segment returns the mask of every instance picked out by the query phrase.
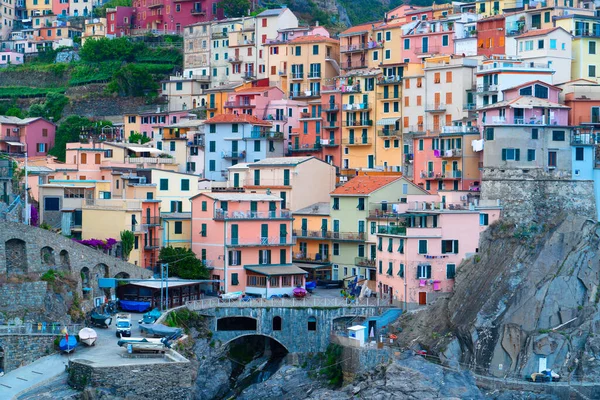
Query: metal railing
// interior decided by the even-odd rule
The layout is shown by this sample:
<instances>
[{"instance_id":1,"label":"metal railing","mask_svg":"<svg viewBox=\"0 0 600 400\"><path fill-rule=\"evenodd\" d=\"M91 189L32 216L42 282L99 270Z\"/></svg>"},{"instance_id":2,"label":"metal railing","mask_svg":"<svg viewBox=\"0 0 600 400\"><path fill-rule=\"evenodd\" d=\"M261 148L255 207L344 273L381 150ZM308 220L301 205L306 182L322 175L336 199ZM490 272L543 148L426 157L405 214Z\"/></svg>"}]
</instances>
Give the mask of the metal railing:
<instances>
[{"instance_id":1,"label":"metal railing","mask_svg":"<svg viewBox=\"0 0 600 400\"><path fill-rule=\"evenodd\" d=\"M303 253L299 252L301 253L293 253L292 256L293 261L299 261L317 263L328 263L330 262L329 255L327 254L318 253L312 254Z\"/></svg>"},{"instance_id":2,"label":"metal railing","mask_svg":"<svg viewBox=\"0 0 600 400\"><path fill-rule=\"evenodd\" d=\"M257 219L291 219L293 214L289 211L284 210L270 211L224 211L221 209L216 209L214 219L217 220L226 220L233 219L242 220L246 219L250 220Z\"/></svg>"},{"instance_id":3,"label":"metal railing","mask_svg":"<svg viewBox=\"0 0 600 400\"><path fill-rule=\"evenodd\" d=\"M399 128L398 130L394 129L383 129L377 131L378 135L378 136L385 137L398 137L402 135L402 132Z\"/></svg>"},{"instance_id":4,"label":"metal railing","mask_svg":"<svg viewBox=\"0 0 600 400\"><path fill-rule=\"evenodd\" d=\"M83 326L79 324L67 324L67 325L57 322L39 322L35 323L27 322L19 325L0 325L0 335L13 335L17 334L40 335L60 335L65 327L70 335L76 335Z\"/></svg>"},{"instance_id":5,"label":"metal railing","mask_svg":"<svg viewBox=\"0 0 600 400\"><path fill-rule=\"evenodd\" d=\"M339 297L332 298L314 297L299 299L294 298L288 299L283 298L279 299L270 299L258 298L230 300L214 299L207 299L190 301L186 302L186 307L191 311L205 310L206 309L227 307L236 308L271 308L275 307L288 308L295 308L299 307L306 308L313 308L317 307L322 308L359 307L391 307L391 305L382 301L378 298L357 298L352 300Z\"/></svg>"},{"instance_id":6,"label":"metal railing","mask_svg":"<svg viewBox=\"0 0 600 400\"><path fill-rule=\"evenodd\" d=\"M353 103L351 104L343 104L342 106L342 110L345 111L365 111L371 109L371 104L369 103Z\"/></svg>"},{"instance_id":7,"label":"metal railing","mask_svg":"<svg viewBox=\"0 0 600 400\"><path fill-rule=\"evenodd\" d=\"M377 82L375 83L382 85L393 84L397 84L401 82L402 80L402 76L398 75L396 76L386 76L379 78Z\"/></svg>"},{"instance_id":8,"label":"metal railing","mask_svg":"<svg viewBox=\"0 0 600 400\"><path fill-rule=\"evenodd\" d=\"M152 217L142 217L142 225L153 226L160 226L161 224L161 218L156 216Z\"/></svg>"},{"instance_id":9,"label":"metal railing","mask_svg":"<svg viewBox=\"0 0 600 400\"><path fill-rule=\"evenodd\" d=\"M294 73L290 73L290 79L292 80L303 79L304 77L304 76L303 72L292 72Z\"/></svg>"},{"instance_id":10,"label":"metal railing","mask_svg":"<svg viewBox=\"0 0 600 400\"><path fill-rule=\"evenodd\" d=\"M449 158L462 157L462 149L450 149L448 150L440 151L440 157L443 158Z\"/></svg>"},{"instance_id":11,"label":"metal railing","mask_svg":"<svg viewBox=\"0 0 600 400\"><path fill-rule=\"evenodd\" d=\"M377 233L382 234L396 235L400 235L405 236L406 234L406 227L402 226L390 225L379 225L377 228Z\"/></svg>"},{"instance_id":12,"label":"metal railing","mask_svg":"<svg viewBox=\"0 0 600 400\"><path fill-rule=\"evenodd\" d=\"M446 109L446 105L442 103L433 103L435 104L430 104L426 105L425 110L426 111L430 112L435 111L435 112L440 111L445 111Z\"/></svg>"},{"instance_id":13,"label":"metal railing","mask_svg":"<svg viewBox=\"0 0 600 400\"><path fill-rule=\"evenodd\" d=\"M336 231L332 232L332 239L338 241L364 241L366 238L366 233L364 232L334 232Z\"/></svg>"},{"instance_id":14,"label":"metal railing","mask_svg":"<svg viewBox=\"0 0 600 400\"><path fill-rule=\"evenodd\" d=\"M241 159L245 158L246 154L245 151L237 152L228 151L224 151L221 155L223 159Z\"/></svg>"},{"instance_id":15,"label":"metal railing","mask_svg":"<svg viewBox=\"0 0 600 400\"><path fill-rule=\"evenodd\" d=\"M479 131L478 127L476 126L468 126L464 125L462 126L442 126L441 131L442 134L465 133L478 133Z\"/></svg>"},{"instance_id":16,"label":"metal railing","mask_svg":"<svg viewBox=\"0 0 600 400\"><path fill-rule=\"evenodd\" d=\"M357 120L344 120L343 122L343 126L346 127L357 127L370 126L374 125L372 120L360 119Z\"/></svg>"},{"instance_id":17,"label":"metal railing","mask_svg":"<svg viewBox=\"0 0 600 400\"><path fill-rule=\"evenodd\" d=\"M320 239L331 239L333 236L331 231L327 230L313 230L297 229L293 229L293 235L297 237L303 238Z\"/></svg>"},{"instance_id":18,"label":"metal railing","mask_svg":"<svg viewBox=\"0 0 600 400\"><path fill-rule=\"evenodd\" d=\"M147 249L155 249L160 247L160 242L158 238L151 238L153 239L148 239L144 241L144 248Z\"/></svg>"},{"instance_id":19,"label":"metal railing","mask_svg":"<svg viewBox=\"0 0 600 400\"><path fill-rule=\"evenodd\" d=\"M305 144L301 145L295 145L290 148L289 149L290 152L294 152L315 151L320 151L322 148L321 144Z\"/></svg>"},{"instance_id":20,"label":"metal railing","mask_svg":"<svg viewBox=\"0 0 600 400\"><path fill-rule=\"evenodd\" d=\"M361 267L375 267L376 260L374 259L369 258L365 257L355 257L355 265Z\"/></svg>"},{"instance_id":21,"label":"metal railing","mask_svg":"<svg viewBox=\"0 0 600 400\"><path fill-rule=\"evenodd\" d=\"M212 39L223 39L228 37L228 32L213 32L211 35Z\"/></svg>"},{"instance_id":22,"label":"metal railing","mask_svg":"<svg viewBox=\"0 0 600 400\"><path fill-rule=\"evenodd\" d=\"M297 242L294 237L282 236L274 236L270 237L243 238L229 238L227 242L227 246L288 246L293 245Z\"/></svg>"},{"instance_id":23,"label":"metal railing","mask_svg":"<svg viewBox=\"0 0 600 400\"><path fill-rule=\"evenodd\" d=\"M126 163L137 164L176 164L176 160L173 158L151 157L126 157Z\"/></svg>"}]
</instances>

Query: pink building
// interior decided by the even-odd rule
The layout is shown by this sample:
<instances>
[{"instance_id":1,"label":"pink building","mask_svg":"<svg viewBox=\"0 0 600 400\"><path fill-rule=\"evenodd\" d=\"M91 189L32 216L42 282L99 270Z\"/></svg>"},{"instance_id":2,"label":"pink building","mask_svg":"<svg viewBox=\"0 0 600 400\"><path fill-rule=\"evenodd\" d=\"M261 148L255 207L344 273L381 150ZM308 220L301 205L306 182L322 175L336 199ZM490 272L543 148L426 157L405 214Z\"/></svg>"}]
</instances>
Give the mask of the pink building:
<instances>
[{"instance_id":1,"label":"pink building","mask_svg":"<svg viewBox=\"0 0 600 400\"><path fill-rule=\"evenodd\" d=\"M107 20L107 37L118 37L130 35L134 20L134 7L127 7L119 6L115 8L107 8L106 12Z\"/></svg>"},{"instance_id":2,"label":"pink building","mask_svg":"<svg viewBox=\"0 0 600 400\"><path fill-rule=\"evenodd\" d=\"M179 34L185 26L201 22L205 22L223 18L223 10L217 7L219 0L201 0L189 1L167 0L134 0L133 5L134 9L133 28L140 30L154 30L171 33L175 33Z\"/></svg>"},{"instance_id":3,"label":"pink building","mask_svg":"<svg viewBox=\"0 0 600 400\"><path fill-rule=\"evenodd\" d=\"M13 65L23 64L24 60L24 55L16 51L8 50L2 50L4 51L0 51L0 66Z\"/></svg>"},{"instance_id":4,"label":"pink building","mask_svg":"<svg viewBox=\"0 0 600 400\"><path fill-rule=\"evenodd\" d=\"M11 153L23 153L27 152L30 157L47 155L48 151L53 147L55 140L56 125L49 121L39 117L22 119L16 117L0 116L0 151Z\"/></svg>"},{"instance_id":5,"label":"pink building","mask_svg":"<svg viewBox=\"0 0 600 400\"><path fill-rule=\"evenodd\" d=\"M229 94L228 99L224 104L225 113L237 114L239 115L243 114L254 115L260 119L267 119L267 114L266 113L270 100L283 100L283 91L276 87L252 87L241 89Z\"/></svg>"},{"instance_id":6,"label":"pink building","mask_svg":"<svg viewBox=\"0 0 600 400\"><path fill-rule=\"evenodd\" d=\"M373 219L377 221L377 288L380 297L391 301L406 302L412 305L424 305L433 300L437 293L449 292L453 290L455 275L458 267L464 258L478 251L480 233L500 217L500 207L496 205L489 207L476 206L464 200L466 192L442 192L437 196L408 196L408 202L390 207L387 203L385 211L381 210L379 214ZM441 198L445 199L444 203L439 202Z\"/></svg>"},{"instance_id":7,"label":"pink building","mask_svg":"<svg viewBox=\"0 0 600 400\"><path fill-rule=\"evenodd\" d=\"M61 16L59 15L65 16L69 14L69 3L68 1L60 0L52 0L52 12L54 15Z\"/></svg>"},{"instance_id":8,"label":"pink building","mask_svg":"<svg viewBox=\"0 0 600 400\"><path fill-rule=\"evenodd\" d=\"M270 100L264 114L264 119L273 123L274 130L280 132L284 132L287 139L292 132L292 129L299 126L300 113L308 107L307 103L288 99L284 99L280 100Z\"/></svg>"},{"instance_id":9,"label":"pink building","mask_svg":"<svg viewBox=\"0 0 600 400\"><path fill-rule=\"evenodd\" d=\"M221 280L221 284L215 284L214 289L221 292L243 292L248 295L269 298L274 295L292 294L294 287L304 287L306 272L291 263L293 243L292 232L292 216L290 212L280 209L281 198L273 195L237 192L221 192L217 193L201 193L191 198L192 206L192 251L209 266L213 268L212 279Z\"/></svg>"},{"instance_id":10,"label":"pink building","mask_svg":"<svg viewBox=\"0 0 600 400\"><path fill-rule=\"evenodd\" d=\"M404 62L419 62L423 59L435 55L452 55L454 52L454 22L447 20L423 20L402 27L402 58Z\"/></svg>"}]
</instances>

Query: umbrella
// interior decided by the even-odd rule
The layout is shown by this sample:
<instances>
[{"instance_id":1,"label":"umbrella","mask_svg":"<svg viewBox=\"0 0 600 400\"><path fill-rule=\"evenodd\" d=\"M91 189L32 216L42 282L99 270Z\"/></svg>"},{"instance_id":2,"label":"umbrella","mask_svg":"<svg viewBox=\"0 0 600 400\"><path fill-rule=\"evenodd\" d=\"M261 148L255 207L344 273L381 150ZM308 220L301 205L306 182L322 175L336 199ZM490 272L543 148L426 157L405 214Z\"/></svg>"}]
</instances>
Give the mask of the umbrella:
<instances>
[{"instance_id":1,"label":"umbrella","mask_svg":"<svg viewBox=\"0 0 600 400\"><path fill-rule=\"evenodd\" d=\"M371 338L375 338L374 329L374 327L371 327L371 328L369 336Z\"/></svg>"}]
</instances>

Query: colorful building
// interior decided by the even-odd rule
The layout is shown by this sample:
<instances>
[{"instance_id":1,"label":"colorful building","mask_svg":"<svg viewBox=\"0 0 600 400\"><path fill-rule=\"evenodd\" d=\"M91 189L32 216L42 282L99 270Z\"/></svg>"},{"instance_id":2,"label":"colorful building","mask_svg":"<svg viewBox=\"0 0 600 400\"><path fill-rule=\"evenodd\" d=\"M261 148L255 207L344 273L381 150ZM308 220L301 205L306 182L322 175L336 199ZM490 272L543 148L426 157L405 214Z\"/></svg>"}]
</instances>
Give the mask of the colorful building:
<instances>
[{"instance_id":1,"label":"colorful building","mask_svg":"<svg viewBox=\"0 0 600 400\"><path fill-rule=\"evenodd\" d=\"M182 33L184 27L195 23L214 20L223 18L223 10L217 7L218 0L205 0L198 2L181 2L170 0L138 0L133 2L133 34L143 34L150 31L157 31L165 33L178 34Z\"/></svg>"},{"instance_id":2,"label":"colorful building","mask_svg":"<svg viewBox=\"0 0 600 400\"><path fill-rule=\"evenodd\" d=\"M106 35L108 37L113 37L129 36L133 27L134 11L133 7L118 6L114 8L107 8L106 11L107 26Z\"/></svg>"},{"instance_id":3,"label":"colorful building","mask_svg":"<svg viewBox=\"0 0 600 400\"><path fill-rule=\"evenodd\" d=\"M330 208L330 203L328 201L315 203L293 212L293 216L296 223L293 234L296 239L296 244L294 248L292 258L293 262L297 262L299 266L309 272L309 280L331 279L331 256L332 242Z\"/></svg>"},{"instance_id":4,"label":"colorful building","mask_svg":"<svg viewBox=\"0 0 600 400\"><path fill-rule=\"evenodd\" d=\"M0 151L8 153L27 153L29 157L43 156L47 155L48 151L54 146L56 126L55 124L43 118L39 117L21 119L17 117L0 116Z\"/></svg>"}]
</instances>

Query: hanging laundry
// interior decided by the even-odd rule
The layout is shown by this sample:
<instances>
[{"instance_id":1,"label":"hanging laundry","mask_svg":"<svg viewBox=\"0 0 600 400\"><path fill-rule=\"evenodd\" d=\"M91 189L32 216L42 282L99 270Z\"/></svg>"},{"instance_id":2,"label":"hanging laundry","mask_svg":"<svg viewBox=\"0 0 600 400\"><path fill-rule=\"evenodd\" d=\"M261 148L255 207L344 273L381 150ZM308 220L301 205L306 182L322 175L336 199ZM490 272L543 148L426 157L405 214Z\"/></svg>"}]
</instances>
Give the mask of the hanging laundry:
<instances>
[{"instance_id":1,"label":"hanging laundry","mask_svg":"<svg viewBox=\"0 0 600 400\"><path fill-rule=\"evenodd\" d=\"M473 140L471 143L472 147L474 152L478 152L483 150L484 148L484 140L482 139L478 140Z\"/></svg>"},{"instance_id":2,"label":"hanging laundry","mask_svg":"<svg viewBox=\"0 0 600 400\"><path fill-rule=\"evenodd\" d=\"M434 157L438 157L438 159L441 155L440 150L436 149L434 151Z\"/></svg>"},{"instance_id":3,"label":"hanging laundry","mask_svg":"<svg viewBox=\"0 0 600 400\"><path fill-rule=\"evenodd\" d=\"M419 286L422 287L426 286L426 283L427 281L423 279L421 280L420 281Z\"/></svg>"}]
</instances>

